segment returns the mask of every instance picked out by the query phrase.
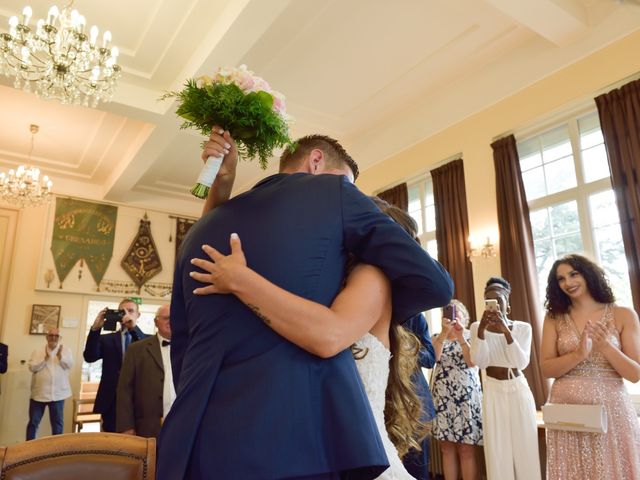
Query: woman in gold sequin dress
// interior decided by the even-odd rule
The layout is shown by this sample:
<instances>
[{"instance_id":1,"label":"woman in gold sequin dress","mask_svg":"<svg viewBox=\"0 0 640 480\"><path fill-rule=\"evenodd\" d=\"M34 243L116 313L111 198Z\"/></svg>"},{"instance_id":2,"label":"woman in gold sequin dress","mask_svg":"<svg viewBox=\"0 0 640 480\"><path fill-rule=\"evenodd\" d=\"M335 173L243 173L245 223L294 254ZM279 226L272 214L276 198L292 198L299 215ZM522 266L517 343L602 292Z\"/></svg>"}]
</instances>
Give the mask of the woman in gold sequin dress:
<instances>
[{"instance_id":1,"label":"woman in gold sequin dress","mask_svg":"<svg viewBox=\"0 0 640 480\"><path fill-rule=\"evenodd\" d=\"M579 255L568 255L556 261L549 274L546 297L547 314L544 323L541 353L541 369L546 377L555 378L550 395L550 402L563 404L600 404L605 406L608 423L607 434L547 430L547 479L631 480L640 478L640 426L622 379L634 382L640 381L640 329L637 315L633 310L615 305L613 295L602 269L586 258Z\"/></svg>"}]
</instances>

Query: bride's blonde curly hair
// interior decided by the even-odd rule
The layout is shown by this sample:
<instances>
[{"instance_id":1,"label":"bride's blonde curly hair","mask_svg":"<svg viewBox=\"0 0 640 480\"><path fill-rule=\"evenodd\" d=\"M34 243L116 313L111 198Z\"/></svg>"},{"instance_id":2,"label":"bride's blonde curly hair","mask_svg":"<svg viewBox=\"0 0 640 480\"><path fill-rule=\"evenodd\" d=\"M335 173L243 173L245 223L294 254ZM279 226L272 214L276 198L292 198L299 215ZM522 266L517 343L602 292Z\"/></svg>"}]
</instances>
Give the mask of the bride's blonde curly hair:
<instances>
[{"instance_id":1,"label":"bride's blonde curly hair","mask_svg":"<svg viewBox=\"0 0 640 480\"><path fill-rule=\"evenodd\" d=\"M392 353L389 378L386 392L385 413L385 425L390 438L396 447L401 458L412 448L420 452L423 440L429 432L429 425L423 421L423 403L416 391L416 387L412 378L418 367L418 354L421 346L419 340L416 336L401 325L392 324L390 331L390 348Z\"/></svg>"},{"instance_id":2,"label":"bride's blonde curly hair","mask_svg":"<svg viewBox=\"0 0 640 480\"><path fill-rule=\"evenodd\" d=\"M421 345L419 340L415 335L399 324L392 322L389 333L391 354L389 379L387 384L385 408L385 426L390 438L398 451L401 458L412 448L419 451L423 440L429 432L429 425L423 421L423 403L416 390L416 386L412 380L413 376L419 368L418 356ZM371 197L381 210L388 215L419 243L417 236L417 225L414 219L406 212L376 197ZM366 355L366 351L352 349L356 360Z\"/></svg>"}]
</instances>

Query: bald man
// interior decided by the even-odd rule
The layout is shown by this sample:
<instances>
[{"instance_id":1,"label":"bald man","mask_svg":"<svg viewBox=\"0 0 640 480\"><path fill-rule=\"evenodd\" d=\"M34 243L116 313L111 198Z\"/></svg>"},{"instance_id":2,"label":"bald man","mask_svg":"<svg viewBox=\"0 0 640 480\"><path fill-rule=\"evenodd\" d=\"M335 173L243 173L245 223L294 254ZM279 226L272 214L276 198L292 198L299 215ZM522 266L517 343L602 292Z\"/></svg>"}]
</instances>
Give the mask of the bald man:
<instances>
[{"instance_id":1,"label":"bald man","mask_svg":"<svg viewBox=\"0 0 640 480\"><path fill-rule=\"evenodd\" d=\"M118 383L116 411L116 427L118 432L146 437L157 437L164 418L167 414L176 396L173 384L170 357L170 349L171 331L169 314L170 310L169 304L158 307L154 321L157 328L157 334L135 343L127 349Z\"/></svg>"},{"instance_id":2,"label":"bald man","mask_svg":"<svg viewBox=\"0 0 640 480\"><path fill-rule=\"evenodd\" d=\"M57 328L50 328L46 334L46 345L33 351L29 361L29 370L33 373L31 385L31 394L29 408L29 420L26 431L26 439L31 440L36 438L38 428L46 407L48 407L52 433L54 435L63 433L64 425L64 405L65 399L71 397L71 389L69 381L69 372L73 365L73 356L70 348L64 346L60 343L61 337Z\"/></svg>"}]
</instances>

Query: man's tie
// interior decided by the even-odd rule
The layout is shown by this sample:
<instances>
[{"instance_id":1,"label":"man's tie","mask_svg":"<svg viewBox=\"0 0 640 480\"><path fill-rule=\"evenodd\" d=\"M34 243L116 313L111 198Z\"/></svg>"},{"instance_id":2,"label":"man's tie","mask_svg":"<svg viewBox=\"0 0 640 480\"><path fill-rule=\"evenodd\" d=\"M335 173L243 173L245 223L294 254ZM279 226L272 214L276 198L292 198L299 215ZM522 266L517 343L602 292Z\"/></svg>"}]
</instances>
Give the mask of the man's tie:
<instances>
[{"instance_id":1,"label":"man's tie","mask_svg":"<svg viewBox=\"0 0 640 480\"><path fill-rule=\"evenodd\" d=\"M129 346L131 342L131 333L127 330L124 335L125 335L124 349L126 350Z\"/></svg>"},{"instance_id":2,"label":"man's tie","mask_svg":"<svg viewBox=\"0 0 640 480\"><path fill-rule=\"evenodd\" d=\"M162 340L162 347L168 346L172 343L170 341L166 340Z\"/></svg>"}]
</instances>

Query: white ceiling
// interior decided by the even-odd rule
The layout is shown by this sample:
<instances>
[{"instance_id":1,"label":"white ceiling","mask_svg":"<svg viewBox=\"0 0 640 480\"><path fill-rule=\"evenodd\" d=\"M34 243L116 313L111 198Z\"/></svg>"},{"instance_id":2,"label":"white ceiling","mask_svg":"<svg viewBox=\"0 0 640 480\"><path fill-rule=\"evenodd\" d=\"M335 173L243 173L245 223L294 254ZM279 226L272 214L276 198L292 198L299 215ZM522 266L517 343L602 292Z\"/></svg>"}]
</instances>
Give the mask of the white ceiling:
<instances>
[{"instance_id":1,"label":"white ceiling","mask_svg":"<svg viewBox=\"0 0 640 480\"><path fill-rule=\"evenodd\" d=\"M12 89L12 79L0 76L0 171L27 161L30 142L29 124L40 125L31 161L54 179L54 193L132 204L194 215L202 205L186 192L200 172L200 135L180 130L172 102L157 102L163 91L179 89L189 77L210 73L217 67L245 64L287 97L287 111L297 119L291 130L294 137L310 133L324 133L339 138L357 160L363 170L640 28L640 7L629 0L437 0L112 0L105 2L78 0L74 4L89 24L113 32L113 44L119 47L123 76L113 102L91 109L41 101L36 96ZM241 163L235 190L245 190L266 174L254 163ZM20 0L0 0L0 32L7 31L8 18L21 12L25 4ZM50 6L49 0L31 0L35 20L45 16ZM267 173L275 172L277 161L273 161Z\"/></svg>"}]
</instances>

